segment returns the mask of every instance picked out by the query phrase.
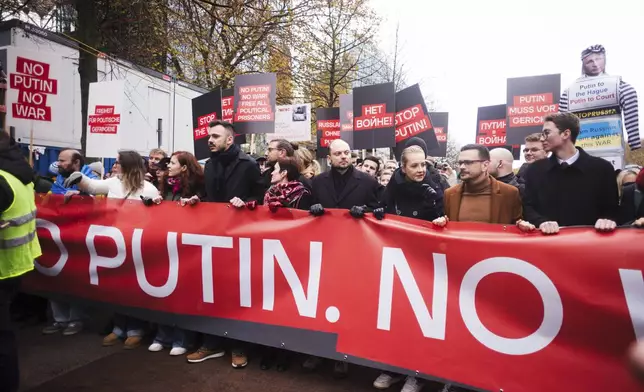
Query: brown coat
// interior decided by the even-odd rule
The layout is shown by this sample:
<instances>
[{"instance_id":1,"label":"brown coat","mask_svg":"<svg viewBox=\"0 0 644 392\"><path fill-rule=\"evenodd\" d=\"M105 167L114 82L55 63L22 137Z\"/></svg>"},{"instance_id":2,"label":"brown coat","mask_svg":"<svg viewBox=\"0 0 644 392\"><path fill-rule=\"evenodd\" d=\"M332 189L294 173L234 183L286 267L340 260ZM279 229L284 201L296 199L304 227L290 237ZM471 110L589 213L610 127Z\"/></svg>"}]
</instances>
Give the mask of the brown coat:
<instances>
[{"instance_id":1,"label":"brown coat","mask_svg":"<svg viewBox=\"0 0 644 392\"><path fill-rule=\"evenodd\" d=\"M522 218L522 203L520 198L518 189L513 186L505 184L491 177L491 221L488 223L497 224L514 224ZM452 221L458 221L461 201L464 185L461 183L446 190L444 196L444 203L445 215Z\"/></svg>"}]
</instances>

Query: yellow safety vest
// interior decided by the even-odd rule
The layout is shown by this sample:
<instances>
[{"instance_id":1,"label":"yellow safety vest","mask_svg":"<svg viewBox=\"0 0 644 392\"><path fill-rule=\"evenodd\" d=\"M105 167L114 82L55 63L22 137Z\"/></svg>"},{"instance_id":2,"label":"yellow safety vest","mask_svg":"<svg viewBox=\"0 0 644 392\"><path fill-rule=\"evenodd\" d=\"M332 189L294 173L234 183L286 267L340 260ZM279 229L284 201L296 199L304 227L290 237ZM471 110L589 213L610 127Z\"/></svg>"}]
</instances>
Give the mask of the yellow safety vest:
<instances>
[{"instance_id":1,"label":"yellow safety vest","mask_svg":"<svg viewBox=\"0 0 644 392\"><path fill-rule=\"evenodd\" d=\"M4 178L13 192L13 201L10 207L5 211L0 213L0 280L20 276L34 269L34 260L42 254L36 231L36 209L33 182L25 185L10 173L0 170L0 177Z\"/></svg>"}]
</instances>

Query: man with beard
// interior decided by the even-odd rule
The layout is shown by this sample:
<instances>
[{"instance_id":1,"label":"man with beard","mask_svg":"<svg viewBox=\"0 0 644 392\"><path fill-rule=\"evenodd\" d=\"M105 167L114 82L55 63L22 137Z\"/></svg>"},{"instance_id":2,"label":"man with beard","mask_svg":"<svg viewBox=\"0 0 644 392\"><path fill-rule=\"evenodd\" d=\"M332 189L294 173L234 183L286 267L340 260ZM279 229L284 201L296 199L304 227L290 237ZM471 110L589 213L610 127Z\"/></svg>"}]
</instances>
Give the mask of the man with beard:
<instances>
[{"instance_id":1,"label":"man with beard","mask_svg":"<svg viewBox=\"0 0 644 392\"><path fill-rule=\"evenodd\" d=\"M522 216L522 207L518 189L513 186L502 183L490 175L490 155L488 150L485 146L477 145L466 145L461 149L458 160L460 172L461 183L448 189L445 193L444 198L445 216L433 221L438 226L444 226L449 220L463 222L478 222L498 224L517 224L521 230L528 231L534 230L534 226L521 220Z\"/></svg>"},{"instance_id":2,"label":"man with beard","mask_svg":"<svg viewBox=\"0 0 644 392\"><path fill-rule=\"evenodd\" d=\"M330 144L328 159L332 169L314 178L312 185L315 202L325 208L351 209L356 206L365 206L372 209L379 208L377 193L379 185L374 178L356 169L352 164L350 147L346 142L340 139L336 139Z\"/></svg>"},{"instance_id":3,"label":"man with beard","mask_svg":"<svg viewBox=\"0 0 644 392\"><path fill-rule=\"evenodd\" d=\"M57 169L58 175L51 189L51 194L61 194L67 196L75 195L80 193L76 185L66 188L63 183L72 173L79 172L92 179L99 179L90 166L84 164L84 159L80 152L74 149L64 149L59 154L57 164ZM42 330L42 334L49 335L55 334L61 331L64 336L68 336L75 335L83 329L83 321L86 317L85 312L83 307L75 304L53 300L49 301L52 311L53 323Z\"/></svg>"},{"instance_id":4,"label":"man with beard","mask_svg":"<svg viewBox=\"0 0 644 392\"><path fill-rule=\"evenodd\" d=\"M329 146L328 160L332 169L313 178L312 184L314 204L309 211L316 216L324 214L324 208L330 208L349 209L352 216L356 217L362 217L368 209L373 210L377 218L381 218L385 211L379 207L377 193L380 186L376 180L371 176L358 170L352 163L352 155L349 144L340 139L336 139ZM335 377L345 377L348 373L348 363L336 361L334 369ZM304 369L311 371L315 370L322 362L321 358L311 356L303 365Z\"/></svg>"},{"instance_id":5,"label":"man with beard","mask_svg":"<svg viewBox=\"0 0 644 392\"><path fill-rule=\"evenodd\" d=\"M537 226L545 234L557 234L560 226L585 226L594 225L597 231L613 231L616 227L619 200L617 184L612 164L601 158L591 156L582 149L574 146L580 131L580 121L573 113L558 113L544 117L543 134L542 139L545 150L552 153L551 157L531 164L526 173L526 187L523 201L526 219Z\"/></svg>"},{"instance_id":6,"label":"man with beard","mask_svg":"<svg viewBox=\"0 0 644 392\"><path fill-rule=\"evenodd\" d=\"M79 172L91 179L98 179L98 178L89 165L85 165L84 158L77 149L64 149L59 154L57 162L57 177L50 191L54 194L70 195L80 193L76 185L66 188L63 184L65 180L74 172Z\"/></svg>"},{"instance_id":7,"label":"man with beard","mask_svg":"<svg viewBox=\"0 0 644 392\"><path fill-rule=\"evenodd\" d=\"M11 323L10 308L12 300L18 291L21 277L25 274L34 269L34 260L42 254L36 231L36 207L34 199L34 190L32 169L22 154L19 147L6 131L0 130L0 391L17 392L19 388L19 368L17 342Z\"/></svg>"},{"instance_id":8,"label":"man with beard","mask_svg":"<svg viewBox=\"0 0 644 392\"><path fill-rule=\"evenodd\" d=\"M208 125L210 158L206 163L204 171L205 189L205 196L204 201L230 203L237 208L247 207L252 208L264 195L264 188L259 168L254 159L242 151L238 145L234 143L235 131L232 124L222 121L213 121ZM226 353L221 346L221 338L211 335L204 335L203 346L195 352L187 356L188 363L199 363L209 359L221 357ZM234 348L232 354L232 368L244 368L248 362L247 356L244 350L240 348Z\"/></svg>"}]
</instances>

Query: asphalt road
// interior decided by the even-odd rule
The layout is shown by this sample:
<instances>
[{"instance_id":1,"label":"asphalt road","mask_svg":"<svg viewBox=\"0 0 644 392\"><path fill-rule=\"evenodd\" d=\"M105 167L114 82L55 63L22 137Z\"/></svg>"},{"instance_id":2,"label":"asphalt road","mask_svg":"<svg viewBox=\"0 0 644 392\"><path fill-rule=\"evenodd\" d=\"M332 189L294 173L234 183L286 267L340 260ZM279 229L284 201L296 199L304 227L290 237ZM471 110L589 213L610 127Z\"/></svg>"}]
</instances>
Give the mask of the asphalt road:
<instances>
[{"instance_id":1,"label":"asphalt road","mask_svg":"<svg viewBox=\"0 0 644 392\"><path fill-rule=\"evenodd\" d=\"M156 353L148 352L146 344L134 350L124 350L121 346L101 347L102 338L95 328L67 338L59 334L47 336L41 334L42 325L22 326L18 331L21 369L21 391L38 392L54 392L59 391L74 392L89 391L96 392L119 391L180 391L201 392L254 391L277 392L376 392L371 384L378 374L377 370L351 365L349 377L341 380L333 379L331 361L327 361L323 367L314 373L305 373L300 366L304 359L301 355L292 359L290 369L282 374L273 369L264 371L259 369L259 355L251 356L249 364L245 369L232 369L229 355L197 364L188 364L184 357L170 357L166 351ZM439 390L438 385L428 385L422 391L432 392ZM402 387L401 383L388 390L398 392Z\"/></svg>"}]
</instances>

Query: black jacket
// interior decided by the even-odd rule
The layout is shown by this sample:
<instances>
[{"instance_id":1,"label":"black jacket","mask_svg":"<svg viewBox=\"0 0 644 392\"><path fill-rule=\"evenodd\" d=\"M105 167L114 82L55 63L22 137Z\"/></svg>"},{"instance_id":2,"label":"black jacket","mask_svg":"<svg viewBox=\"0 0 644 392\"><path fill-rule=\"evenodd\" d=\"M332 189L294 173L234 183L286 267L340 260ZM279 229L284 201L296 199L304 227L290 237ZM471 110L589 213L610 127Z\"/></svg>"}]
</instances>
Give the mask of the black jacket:
<instances>
[{"instance_id":1,"label":"black jacket","mask_svg":"<svg viewBox=\"0 0 644 392\"><path fill-rule=\"evenodd\" d=\"M320 204L325 208L330 208L349 209L354 206L360 206L365 205L373 209L379 207L377 193L379 185L374 178L356 169L352 168L348 178L346 186L340 194L336 195L332 173L332 169L321 174L313 178L312 184L313 204Z\"/></svg>"},{"instance_id":2,"label":"black jacket","mask_svg":"<svg viewBox=\"0 0 644 392\"><path fill-rule=\"evenodd\" d=\"M17 144L13 144L5 148L0 148L0 170L6 171L14 176L24 184L28 184L34 181L34 174L29 164L26 160ZM0 213L5 211L10 207L13 202L14 195L9 185L4 178L0 177Z\"/></svg>"},{"instance_id":3,"label":"black jacket","mask_svg":"<svg viewBox=\"0 0 644 392\"><path fill-rule=\"evenodd\" d=\"M259 169L254 159L240 150L235 160L226 166L222 174L216 166L211 158L206 162L204 170L205 188L205 196L204 201L211 202L228 202L236 196L246 202L251 201L256 201L261 204L264 193L264 187ZM220 175L224 175L224 189L222 193L217 192L217 183Z\"/></svg>"},{"instance_id":4,"label":"black jacket","mask_svg":"<svg viewBox=\"0 0 644 392\"><path fill-rule=\"evenodd\" d=\"M530 165L530 164L526 162L520 167L516 175L517 182L525 187L525 176L526 172Z\"/></svg>"},{"instance_id":5,"label":"black jacket","mask_svg":"<svg viewBox=\"0 0 644 392\"><path fill-rule=\"evenodd\" d=\"M513 173L511 173L507 175L502 177L498 177L497 180L504 183L515 187L519 190L521 197L523 196L525 189L525 184L518 181L518 177Z\"/></svg>"},{"instance_id":6,"label":"black jacket","mask_svg":"<svg viewBox=\"0 0 644 392\"><path fill-rule=\"evenodd\" d=\"M615 174L613 167L609 162L601 158L591 156L579 147L579 159L568 167L562 167L555 156L532 163L527 170L525 176L526 187L523 199L524 209L524 219L538 226L542 223L548 221L556 221L561 226L576 226L580 225L593 226L599 218L617 220L618 206L618 192Z\"/></svg>"},{"instance_id":7,"label":"black jacket","mask_svg":"<svg viewBox=\"0 0 644 392\"><path fill-rule=\"evenodd\" d=\"M617 223L621 225L630 225L637 219L644 217L644 200L640 200L638 207L635 203L637 186L636 184L631 184L623 187L622 197L619 209L619 217ZM643 199L644 195L642 195Z\"/></svg>"},{"instance_id":8,"label":"black jacket","mask_svg":"<svg viewBox=\"0 0 644 392\"><path fill-rule=\"evenodd\" d=\"M266 193L272 184L271 183L271 179L273 168L273 164L268 163L267 166L268 168L261 174L263 186ZM297 180L307 189L311 192L312 188L312 184L310 180L303 175L301 175Z\"/></svg>"},{"instance_id":9,"label":"black jacket","mask_svg":"<svg viewBox=\"0 0 644 392\"><path fill-rule=\"evenodd\" d=\"M383 206L386 212L402 216L430 221L444 215L443 198L443 190L441 185L433 181L429 172L426 174L425 178L421 183L411 182L407 180L401 170L397 168L386 188L383 199Z\"/></svg>"}]
</instances>

